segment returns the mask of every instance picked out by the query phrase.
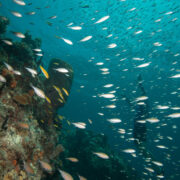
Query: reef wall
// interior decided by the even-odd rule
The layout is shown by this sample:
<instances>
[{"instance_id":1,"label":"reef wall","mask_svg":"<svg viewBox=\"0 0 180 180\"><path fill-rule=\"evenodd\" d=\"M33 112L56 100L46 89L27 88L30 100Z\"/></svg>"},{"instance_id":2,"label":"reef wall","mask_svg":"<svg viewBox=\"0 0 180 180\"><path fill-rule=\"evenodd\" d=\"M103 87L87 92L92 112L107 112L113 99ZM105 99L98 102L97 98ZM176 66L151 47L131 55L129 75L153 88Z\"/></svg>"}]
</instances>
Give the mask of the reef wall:
<instances>
[{"instance_id":1,"label":"reef wall","mask_svg":"<svg viewBox=\"0 0 180 180\"><path fill-rule=\"evenodd\" d=\"M32 87L38 87L41 93L47 92L51 87L53 90L51 80L56 79L50 71L50 79L46 83L46 79L38 68L43 58L32 49L40 49L41 44L41 40L37 38L34 40L28 32L24 34L24 36L20 42L15 42L11 39L7 38L4 34L9 21L6 17L0 16L0 179L5 180L30 179L37 180L44 178L49 174L52 174L55 168L54 158L58 159L60 153L64 150L61 144L59 144L58 139L60 135L61 122L54 124L54 119L56 115L56 109L66 102L59 102L55 107L50 97L46 98L40 98ZM64 82L64 86L70 91L70 87L72 83L72 78L68 83ZM27 71L26 67L30 68L38 72L36 76ZM67 100L67 95L63 94L62 96ZM55 85L59 86L57 79ZM62 60L60 64L64 64ZM63 81L59 82L62 84ZM45 95L49 96L48 93Z\"/></svg>"}]
</instances>

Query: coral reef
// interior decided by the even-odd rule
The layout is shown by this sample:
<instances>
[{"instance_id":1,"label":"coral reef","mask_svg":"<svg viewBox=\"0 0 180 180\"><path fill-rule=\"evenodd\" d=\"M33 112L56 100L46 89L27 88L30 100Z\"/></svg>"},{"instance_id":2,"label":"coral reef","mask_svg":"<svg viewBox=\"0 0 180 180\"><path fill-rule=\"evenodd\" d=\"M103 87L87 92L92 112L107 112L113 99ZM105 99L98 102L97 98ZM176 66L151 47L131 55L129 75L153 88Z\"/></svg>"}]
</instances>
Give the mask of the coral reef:
<instances>
[{"instance_id":1,"label":"coral reef","mask_svg":"<svg viewBox=\"0 0 180 180\"><path fill-rule=\"evenodd\" d=\"M37 69L38 65L32 48L40 48L41 41L38 39L33 40L27 32L26 37L22 42L15 42L11 41L13 45L11 46L1 42L0 55L0 76L6 80L0 82L0 179L5 180L18 180L16 179L25 180L39 180L46 177L48 173L53 173L48 171L41 165L49 165L54 172L55 168L55 165L53 161L54 158L58 159L60 153L65 150L58 140L60 133L54 125L52 120L55 116L55 111L53 111L52 106L44 99L42 99L35 94L31 86L31 84L45 90L44 82L41 76L33 78L30 73L25 70L24 66L30 64L30 67ZM5 28L9 21L3 16L3 22L1 16L1 26L4 33ZM4 64L5 62L9 64Z\"/></svg>"},{"instance_id":2,"label":"coral reef","mask_svg":"<svg viewBox=\"0 0 180 180\"><path fill-rule=\"evenodd\" d=\"M41 43L42 43L40 38L38 38L32 39L32 36L28 33L30 32L26 32L25 34L25 38L22 39L22 42L28 44L28 45L31 49L40 48L41 47Z\"/></svg>"},{"instance_id":3,"label":"coral reef","mask_svg":"<svg viewBox=\"0 0 180 180\"><path fill-rule=\"evenodd\" d=\"M34 171L33 176L27 179L42 179L44 172L40 166L38 160L45 160L49 162L53 168L53 164L51 164L51 160L57 156L63 150L62 146L58 145L58 134L55 127L51 123L51 125L45 128L49 130L47 131L43 129L39 122L41 120L44 118L45 123L47 117L49 122L49 118L46 114L46 110L41 108L43 104L44 107L48 103L44 100L40 100L35 97L30 88L28 93L22 93L22 88L18 84L13 89L7 84L1 89L0 104L0 130L1 128L0 135L0 179L6 179L11 177L11 179L16 179L21 173L25 174L25 177L28 176L28 172L24 167L24 162L31 164ZM44 115L43 117L37 116L36 117L35 108ZM32 105L36 103L36 106Z\"/></svg>"},{"instance_id":4,"label":"coral reef","mask_svg":"<svg viewBox=\"0 0 180 180\"><path fill-rule=\"evenodd\" d=\"M27 43L23 42L15 42L11 48L11 53L14 58L16 58L17 61L22 61L22 62L26 60L27 62L26 61L27 65L29 61L30 62L34 60L36 56L35 56L33 51L31 47L29 47L29 45Z\"/></svg>"},{"instance_id":5,"label":"coral reef","mask_svg":"<svg viewBox=\"0 0 180 180\"><path fill-rule=\"evenodd\" d=\"M34 62L33 66L34 65L37 66L36 61L38 61L38 57L35 51L33 51L33 49L40 48L41 44L41 40L37 38L33 39L32 40L31 34L30 36L28 32L25 33L25 38L22 39L21 42L13 42L13 45L10 46L2 42L1 43L2 46L5 52L1 51L3 50L1 48L0 54L8 54L8 59L7 61L13 65L15 68L17 65L17 61L19 67L19 64L27 66L32 66L32 62ZM11 41L12 43L12 40Z\"/></svg>"},{"instance_id":6,"label":"coral reef","mask_svg":"<svg viewBox=\"0 0 180 180\"><path fill-rule=\"evenodd\" d=\"M32 100L32 96L30 94L26 93L20 95L16 95L13 97L13 101L14 100L21 105L27 105L31 104Z\"/></svg>"},{"instance_id":7,"label":"coral reef","mask_svg":"<svg viewBox=\"0 0 180 180\"><path fill-rule=\"evenodd\" d=\"M7 81L6 85L12 89L14 89L16 87L17 83L16 77L15 76L13 72L5 68L3 68L1 73L3 77L4 76L5 77Z\"/></svg>"}]
</instances>

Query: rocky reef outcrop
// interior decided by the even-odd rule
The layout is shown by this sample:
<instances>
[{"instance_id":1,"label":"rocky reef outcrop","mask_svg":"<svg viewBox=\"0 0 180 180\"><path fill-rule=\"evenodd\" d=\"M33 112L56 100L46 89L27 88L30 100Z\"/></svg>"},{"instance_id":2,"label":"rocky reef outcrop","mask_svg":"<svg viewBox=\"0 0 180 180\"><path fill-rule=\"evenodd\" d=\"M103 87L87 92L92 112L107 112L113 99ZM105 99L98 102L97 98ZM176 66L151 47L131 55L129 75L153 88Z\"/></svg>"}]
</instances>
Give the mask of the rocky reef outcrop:
<instances>
[{"instance_id":1,"label":"rocky reef outcrop","mask_svg":"<svg viewBox=\"0 0 180 180\"><path fill-rule=\"evenodd\" d=\"M49 76L50 76L48 80L47 78L45 82L46 89L45 90L47 95L51 100L52 98L52 105L54 109L56 109L63 106L66 102L72 85L73 75L73 70L71 66L67 63L59 59L55 58L51 60L50 63L48 70ZM68 74L64 73L60 73L55 69L59 69L57 68L62 68L67 70L68 72ZM60 90L60 92L58 92L57 88L61 89ZM55 88L52 88L53 87ZM65 92L66 91L68 92ZM62 96L64 97L61 97Z\"/></svg>"},{"instance_id":2,"label":"rocky reef outcrop","mask_svg":"<svg viewBox=\"0 0 180 180\"><path fill-rule=\"evenodd\" d=\"M54 122L54 117L56 116L56 112L53 108L53 99L48 101L44 98L39 97L32 87L38 87L41 92L46 92L45 79L38 75L40 74L39 66L41 58L32 50L35 48L40 48L41 42L38 38L34 39L27 33L25 33L25 38L19 42L15 42L11 39L5 37L4 33L9 22L8 18L0 16L0 27L1 31L0 40L0 179L5 180L15 180L19 179L23 180L27 179L38 180L47 177L47 174L51 174L55 169L54 159L58 159L60 153L64 150L63 146L59 143L60 132L61 126L61 122L55 125ZM36 77L33 77L31 73L26 70L25 67L30 67L38 72ZM53 89L52 84L46 82L47 87ZM49 74L53 76L53 72ZM52 81L53 77L50 78Z\"/></svg>"}]
</instances>

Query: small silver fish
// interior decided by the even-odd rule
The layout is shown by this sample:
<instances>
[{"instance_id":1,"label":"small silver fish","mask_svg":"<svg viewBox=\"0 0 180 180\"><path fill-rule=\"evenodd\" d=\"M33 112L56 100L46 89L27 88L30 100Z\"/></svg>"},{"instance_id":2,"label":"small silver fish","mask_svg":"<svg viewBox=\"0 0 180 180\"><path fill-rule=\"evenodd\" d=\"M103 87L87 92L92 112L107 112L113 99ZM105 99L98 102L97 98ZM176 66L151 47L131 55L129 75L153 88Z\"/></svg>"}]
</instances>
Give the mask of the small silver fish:
<instances>
[{"instance_id":1,"label":"small silver fish","mask_svg":"<svg viewBox=\"0 0 180 180\"><path fill-rule=\"evenodd\" d=\"M31 12L25 13L28 15L33 15L37 12L33 11Z\"/></svg>"},{"instance_id":2,"label":"small silver fish","mask_svg":"<svg viewBox=\"0 0 180 180\"><path fill-rule=\"evenodd\" d=\"M143 101L148 99L148 97L146 96L141 96L137 98L136 97L136 101Z\"/></svg>"},{"instance_id":3,"label":"small silver fish","mask_svg":"<svg viewBox=\"0 0 180 180\"><path fill-rule=\"evenodd\" d=\"M9 45L13 45L13 43L11 41L7 40L2 40L5 44Z\"/></svg>"},{"instance_id":4,"label":"small silver fish","mask_svg":"<svg viewBox=\"0 0 180 180\"><path fill-rule=\"evenodd\" d=\"M180 74L176 74L176 75L169 77L172 78L180 78Z\"/></svg>"},{"instance_id":5,"label":"small silver fish","mask_svg":"<svg viewBox=\"0 0 180 180\"><path fill-rule=\"evenodd\" d=\"M33 69L26 67L24 68L31 73L32 77L36 77L34 76L37 75L37 71Z\"/></svg>"},{"instance_id":6,"label":"small silver fish","mask_svg":"<svg viewBox=\"0 0 180 180\"><path fill-rule=\"evenodd\" d=\"M79 26L74 26L72 27L68 27L69 29L76 30L81 30L83 28Z\"/></svg>"},{"instance_id":7,"label":"small silver fish","mask_svg":"<svg viewBox=\"0 0 180 180\"><path fill-rule=\"evenodd\" d=\"M50 164L46 162L42 161L39 160L41 166L44 170L48 172L52 172L52 168Z\"/></svg>"},{"instance_id":8,"label":"small silver fish","mask_svg":"<svg viewBox=\"0 0 180 180\"><path fill-rule=\"evenodd\" d=\"M94 152L92 153L103 159L109 159L109 156L107 154L100 152Z\"/></svg>"},{"instance_id":9,"label":"small silver fish","mask_svg":"<svg viewBox=\"0 0 180 180\"><path fill-rule=\"evenodd\" d=\"M123 151L123 152L128 153L133 153L137 152L133 149L126 149L124 150Z\"/></svg>"},{"instance_id":10,"label":"small silver fish","mask_svg":"<svg viewBox=\"0 0 180 180\"><path fill-rule=\"evenodd\" d=\"M85 177L78 175L79 179L82 180L87 180Z\"/></svg>"},{"instance_id":11,"label":"small silver fish","mask_svg":"<svg viewBox=\"0 0 180 180\"><path fill-rule=\"evenodd\" d=\"M58 17L56 16L52 16L47 19L54 19Z\"/></svg>"},{"instance_id":12,"label":"small silver fish","mask_svg":"<svg viewBox=\"0 0 180 180\"><path fill-rule=\"evenodd\" d=\"M13 73L17 75L21 75L21 72L16 70L14 70Z\"/></svg>"},{"instance_id":13,"label":"small silver fish","mask_svg":"<svg viewBox=\"0 0 180 180\"><path fill-rule=\"evenodd\" d=\"M23 6L27 5L26 4L23 0L12 0L17 4Z\"/></svg>"},{"instance_id":14,"label":"small silver fish","mask_svg":"<svg viewBox=\"0 0 180 180\"><path fill-rule=\"evenodd\" d=\"M114 98L116 96L113 94L102 94L100 95L99 96L99 97L110 98Z\"/></svg>"},{"instance_id":15,"label":"small silver fish","mask_svg":"<svg viewBox=\"0 0 180 180\"><path fill-rule=\"evenodd\" d=\"M175 118L179 118L180 117L180 113L173 113L169 115L166 117Z\"/></svg>"},{"instance_id":16,"label":"small silver fish","mask_svg":"<svg viewBox=\"0 0 180 180\"><path fill-rule=\"evenodd\" d=\"M106 120L109 121L111 123L118 123L123 122L118 118L114 118Z\"/></svg>"},{"instance_id":17,"label":"small silver fish","mask_svg":"<svg viewBox=\"0 0 180 180\"><path fill-rule=\"evenodd\" d=\"M97 21L93 24L97 24L105 21L108 19L109 19L110 16L108 15L106 16L105 16L101 18Z\"/></svg>"},{"instance_id":18,"label":"small silver fish","mask_svg":"<svg viewBox=\"0 0 180 180\"><path fill-rule=\"evenodd\" d=\"M151 118L146 119L146 121L150 122L151 123L155 123L159 122L159 119L153 117Z\"/></svg>"},{"instance_id":19,"label":"small silver fish","mask_svg":"<svg viewBox=\"0 0 180 180\"><path fill-rule=\"evenodd\" d=\"M71 40L63 38L61 38L64 42L70 45L73 45L73 42Z\"/></svg>"},{"instance_id":20,"label":"small silver fish","mask_svg":"<svg viewBox=\"0 0 180 180\"><path fill-rule=\"evenodd\" d=\"M156 161L152 161L152 163L158 166L162 166L164 165L160 162Z\"/></svg>"},{"instance_id":21,"label":"small silver fish","mask_svg":"<svg viewBox=\"0 0 180 180\"><path fill-rule=\"evenodd\" d=\"M117 47L117 44L116 43L112 43L108 45L107 48L111 48L109 49Z\"/></svg>"},{"instance_id":22,"label":"small silver fish","mask_svg":"<svg viewBox=\"0 0 180 180\"><path fill-rule=\"evenodd\" d=\"M46 99L45 93L40 89L32 85L31 86L35 92L37 96L39 96L41 98Z\"/></svg>"},{"instance_id":23,"label":"small silver fish","mask_svg":"<svg viewBox=\"0 0 180 180\"><path fill-rule=\"evenodd\" d=\"M76 158L73 157L70 157L66 158L66 159L72 162L76 162L80 161Z\"/></svg>"},{"instance_id":24,"label":"small silver fish","mask_svg":"<svg viewBox=\"0 0 180 180\"><path fill-rule=\"evenodd\" d=\"M149 63L140 64L142 65L137 66L137 68L141 68L149 66L151 62L147 62Z\"/></svg>"},{"instance_id":25,"label":"small silver fish","mask_svg":"<svg viewBox=\"0 0 180 180\"><path fill-rule=\"evenodd\" d=\"M81 129L85 129L86 128L86 124L82 122L79 122L75 123L71 123L76 127Z\"/></svg>"},{"instance_id":26,"label":"small silver fish","mask_svg":"<svg viewBox=\"0 0 180 180\"><path fill-rule=\"evenodd\" d=\"M36 49L32 49L37 52L41 52L42 50L38 48L34 48Z\"/></svg>"},{"instance_id":27,"label":"small silver fish","mask_svg":"<svg viewBox=\"0 0 180 180\"><path fill-rule=\"evenodd\" d=\"M8 64L4 62L4 63L6 67L9 71L14 71L13 67Z\"/></svg>"},{"instance_id":28,"label":"small silver fish","mask_svg":"<svg viewBox=\"0 0 180 180\"><path fill-rule=\"evenodd\" d=\"M16 11L11 11L12 14L17 17L22 17L22 14Z\"/></svg>"},{"instance_id":29,"label":"small silver fish","mask_svg":"<svg viewBox=\"0 0 180 180\"><path fill-rule=\"evenodd\" d=\"M36 55L42 57L43 55L44 54L38 53L36 53Z\"/></svg>"},{"instance_id":30,"label":"small silver fish","mask_svg":"<svg viewBox=\"0 0 180 180\"><path fill-rule=\"evenodd\" d=\"M58 170L63 178L65 180L73 180L73 177L68 173L62 170L58 169Z\"/></svg>"},{"instance_id":31,"label":"small silver fish","mask_svg":"<svg viewBox=\"0 0 180 180\"><path fill-rule=\"evenodd\" d=\"M5 83L6 81L5 76L4 78L1 74L0 76L0 82L1 82Z\"/></svg>"},{"instance_id":32,"label":"small silver fish","mask_svg":"<svg viewBox=\"0 0 180 180\"><path fill-rule=\"evenodd\" d=\"M25 35L23 33L19 32L13 32L14 35L19 38L25 38Z\"/></svg>"},{"instance_id":33,"label":"small silver fish","mask_svg":"<svg viewBox=\"0 0 180 180\"><path fill-rule=\"evenodd\" d=\"M56 68L58 69L53 69L61 73L68 73L69 71L67 69L63 68Z\"/></svg>"},{"instance_id":34,"label":"small silver fish","mask_svg":"<svg viewBox=\"0 0 180 180\"><path fill-rule=\"evenodd\" d=\"M89 40L93 37L91 36L88 36L84 37L84 38L80 40L80 42L84 42Z\"/></svg>"}]
</instances>

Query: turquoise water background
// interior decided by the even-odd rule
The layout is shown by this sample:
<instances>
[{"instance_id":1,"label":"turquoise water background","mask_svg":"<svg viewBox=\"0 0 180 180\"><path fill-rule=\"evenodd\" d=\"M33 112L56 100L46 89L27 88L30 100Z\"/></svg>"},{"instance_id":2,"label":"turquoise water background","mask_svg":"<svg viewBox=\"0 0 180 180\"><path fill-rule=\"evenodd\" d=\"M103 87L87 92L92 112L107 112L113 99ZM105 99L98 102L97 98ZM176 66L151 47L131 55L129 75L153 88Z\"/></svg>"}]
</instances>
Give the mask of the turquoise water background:
<instances>
[{"instance_id":1,"label":"turquoise water background","mask_svg":"<svg viewBox=\"0 0 180 180\"><path fill-rule=\"evenodd\" d=\"M137 77L140 73L144 81L143 84L149 98L150 110L151 116L158 118L160 122L153 124L148 123L148 134L147 147L152 153L156 159L164 164L165 174L166 179L178 179L179 175L180 167L179 139L180 135L179 130L180 118L169 119L167 115L180 111L171 109L173 107L180 107L180 78L168 78L180 72L180 2L176 0L171 1L167 0L134 0L90 1L71 0L61 1L57 0L35 1L26 0L27 3L32 2L32 5L20 6L16 4L11 0L1 1L0 13L10 18L10 23L6 36L18 41L19 39L12 35L11 30L24 33L28 30L33 37L38 37L42 39L42 49L44 53L43 64L46 68L51 58L59 58L71 64L74 70L74 80L70 95L67 104L58 112L72 122L77 122L82 121L87 123L87 129L106 134L113 149L120 153L122 149L129 148L136 148L130 138L132 138L133 120L135 113L127 103L123 100L124 94L132 101L140 95L137 85ZM144 166L142 157L138 157L134 158L129 155L122 155L131 162L132 166L139 170ZM99 94L106 93L110 91L116 91L114 101L100 97ZM118 124L111 124L106 120L111 118L119 118L123 121ZM75 31L67 27L72 21L74 26L81 26L83 30ZM23 14L23 18L18 18L12 15L9 11L17 11ZM63 37L72 41L73 45L66 44L63 40L55 38L55 36ZM93 23L107 15L111 16L106 21L98 24ZM156 105L165 105L170 107L166 110L160 110L156 109ZM78 42L83 38L90 35L93 38L86 42ZM115 104L117 108L111 109L105 108L105 105ZM109 74L102 74L102 68L109 68ZM119 128L125 129L126 133L123 135L117 132ZM116 43L118 47L112 48L107 48L110 43ZM149 66L142 68L136 66L150 62ZM156 145L164 145L169 149L158 149ZM34 10L36 14L31 16L24 14ZM137 57L145 59L141 61L132 59ZM107 84L114 84L109 88L103 88ZM56 15L57 19L47 19L50 17ZM92 119L92 125L88 123L88 119ZM160 46L155 46L156 41L160 43ZM98 62L104 62L101 66L97 65ZM48 26L47 21L52 23L52 26ZM172 136L172 140L167 139ZM139 31L143 32L136 34ZM40 10L36 9L38 6Z\"/></svg>"}]
</instances>

